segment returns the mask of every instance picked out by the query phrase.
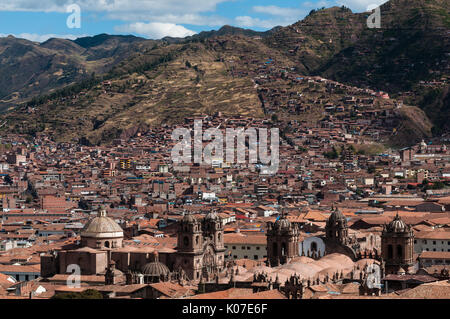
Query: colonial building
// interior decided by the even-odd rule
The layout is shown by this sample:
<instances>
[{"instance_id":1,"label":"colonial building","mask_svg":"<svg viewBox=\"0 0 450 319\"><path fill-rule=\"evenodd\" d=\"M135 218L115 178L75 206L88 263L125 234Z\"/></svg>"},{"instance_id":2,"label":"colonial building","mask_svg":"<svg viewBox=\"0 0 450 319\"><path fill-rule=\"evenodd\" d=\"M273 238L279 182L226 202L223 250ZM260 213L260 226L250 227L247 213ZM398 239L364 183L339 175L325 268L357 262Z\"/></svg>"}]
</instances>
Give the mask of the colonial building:
<instances>
[{"instance_id":1,"label":"colonial building","mask_svg":"<svg viewBox=\"0 0 450 319\"><path fill-rule=\"evenodd\" d=\"M274 223L270 222L268 223L267 234L267 252L268 264L271 266L276 266L288 263L295 257L299 255L299 230L298 225L290 222L285 214L282 214Z\"/></svg>"},{"instance_id":2,"label":"colonial building","mask_svg":"<svg viewBox=\"0 0 450 319\"><path fill-rule=\"evenodd\" d=\"M224 258L223 225L218 215L214 212L209 213L201 222L190 215L186 215L179 224L177 246L176 250L166 250L162 252L150 251L146 248L139 249L123 246L123 230L114 220L106 216L106 212L103 208L95 218L91 219L82 230L80 243L66 246L62 249L53 251L41 258L41 273L44 278L59 274L73 273L75 267L80 267L81 275L105 275L105 282L116 282L125 275L127 283L146 283L164 281L172 279L197 281L201 279L210 280L219 274L224 268Z\"/></svg>"},{"instance_id":3,"label":"colonial building","mask_svg":"<svg viewBox=\"0 0 450 319\"><path fill-rule=\"evenodd\" d=\"M347 221L344 215L340 212L339 208L332 211L332 212L329 218L326 223L326 229L325 227L326 236L327 240L335 242L344 245L348 244L349 240L348 235L348 228Z\"/></svg>"},{"instance_id":4,"label":"colonial building","mask_svg":"<svg viewBox=\"0 0 450 319\"><path fill-rule=\"evenodd\" d=\"M176 269L181 268L185 271L188 277L194 280L198 280L202 277L208 281L212 279L212 275L216 275L224 269L225 253L223 234L223 225L220 218L215 212L211 212L200 222L190 215L185 215L179 226L178 237L178 245L177 254L175 265Z\"/></svg>"},{"instance_id":5,"label":"colonial building","mask_svg":"<svg viewBox=\"0 0 450 319\"><path fill-rule=\"evenodd\" d=\"M414 233L412 227L404 222L398 215L387 225L383 225L382 238L381 237L382 245L382 257L386 265L386 274L396 274L399 272L410 272L414 262L413 254L414 252Z\"/></svg>"},{"instance_id":6,"label":"colonial building","mask_svg":"<svg viewBox=\"0 0 450 319\"><path fill-rule=\"evenodd\" d=\"M272 266L288 263L294 258L300 256L306 256L317 260L327 254L340 253L349 257L354 261L361 258L360 247L354 238L349 237L347 221L345 217L339 209L334 208L326 223L325 236L315 237L310 237L300 240L300 232L297 224L292 224L284 214L273 223L269 222L267 232L267 253L268 263Z\"/></svg>"}]
</instances>

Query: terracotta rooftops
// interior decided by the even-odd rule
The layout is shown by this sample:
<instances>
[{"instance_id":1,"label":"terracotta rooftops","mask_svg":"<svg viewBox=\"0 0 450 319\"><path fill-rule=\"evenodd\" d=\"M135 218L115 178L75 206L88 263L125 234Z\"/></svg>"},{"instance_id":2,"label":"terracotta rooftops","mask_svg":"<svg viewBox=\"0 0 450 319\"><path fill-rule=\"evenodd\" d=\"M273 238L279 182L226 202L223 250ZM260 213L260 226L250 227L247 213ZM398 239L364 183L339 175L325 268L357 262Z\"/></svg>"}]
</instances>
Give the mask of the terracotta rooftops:
<instances>
[{"instance_id":1,"label":"terracotta rooftops","mask_svg":"<svg viewBox=\"0 0 450 319\"><path fill-rule=\"evenodd\" d=\"M438 251L423 251L419 256L419 258L438 259L450 259L450 252Z\"/></svg>"}]
</instances>

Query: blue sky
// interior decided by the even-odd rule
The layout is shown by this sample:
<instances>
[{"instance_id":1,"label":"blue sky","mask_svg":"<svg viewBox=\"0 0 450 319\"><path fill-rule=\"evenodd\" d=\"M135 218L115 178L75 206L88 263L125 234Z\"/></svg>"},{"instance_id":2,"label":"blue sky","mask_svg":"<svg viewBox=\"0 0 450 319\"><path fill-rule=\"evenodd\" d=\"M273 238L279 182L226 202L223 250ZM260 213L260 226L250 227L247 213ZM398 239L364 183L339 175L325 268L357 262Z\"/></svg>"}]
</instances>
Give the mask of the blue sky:
<instances>
[{"instance_id":1,"label":"blue sky","mask_svg":"<svg viewBox=\"0 0 450 319\"><path fill-rule=\"evenodd\" d=\"M51 0L0 0L0 36L14 35L14 36L42 42L51 37L74 38L102 33L115 34L132 34L148 38L156 39L166 36L182 37L205 31L218 29L225 24L262 31L267 30L278 25L286 26L304 18L312 9L344 5L350 8L355 12L365 11L369 5L379 5L387 0L231 0ZM67 21L68 17L73 17L73 11L67 12L67 8L75 3L81 10L81 28L69 28Z\"/></svg>"}]
</instances>

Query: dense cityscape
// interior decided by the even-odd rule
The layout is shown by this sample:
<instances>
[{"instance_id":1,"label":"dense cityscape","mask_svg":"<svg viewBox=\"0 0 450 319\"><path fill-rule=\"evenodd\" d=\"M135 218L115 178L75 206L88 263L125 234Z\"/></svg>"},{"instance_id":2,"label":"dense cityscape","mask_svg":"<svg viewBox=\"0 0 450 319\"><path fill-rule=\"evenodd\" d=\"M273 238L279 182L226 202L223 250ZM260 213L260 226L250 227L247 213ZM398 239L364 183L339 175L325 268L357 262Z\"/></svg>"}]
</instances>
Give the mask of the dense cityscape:
<instances>
[{"instance_id":1,"label":"dense cityscape","mask_svg":"<svg viewBox=\"0 0 450 319\"><path fill-rule=\"evenodd\" d=\"M450 240L449 224L450 190L447 186L450 178L450 152L447 148L448 139L433 143L424 141L410 148L374 155L364 153L365 137L346 133L344 124L329 122L321 127L303 127L281 138L279 170L275 175L266 175L257 164L231 164L217 158L209 165L192 164L176 169L171 160L172 132L175 127L165 126L125 140L114 140L110 147L94 147L52 142L43 134L32 140L15 134L2 138L1 177L2 212L0 269L2 298L50 298L56 295L93 289L108 298L352 298L447 298L449 286ZM220 115L199 117L207 128L226 122L228 127L264 127L267 121L241 117L223 119ZM72 280L72 263L80 266L79 286L67 285ZM186 118L187 125L195 120Z\"/></svg>"},{"instance_id":2,"label":"dense cityscape","mask_svg":"<svg viewBox=\"0 0 450 319\"><path fill-rule=\"evenodd\" d=\"M320 300L425 300L450 298L450 40L448 0L382 0L372 9L361 8L362 1L335 3L333 7L299 11L287 0L277 6L244 6L240 17L232 7L241 1L212 1L214 5L193 9L176 0L161 9L153 0L141 0L142 9L126 1L87 1L80 6L73 1L47 1L40 10L29 4L0 2L0 29L4 13L25 19L26 13L55 15L70 14L66 25L74 34L59 36L54 32L46 35L0 33L0 277L0 300L28 300L107 299L114 300L169 299L183 302L183 308L166 309L183 315L254 314L274 315L273 300L312 302ZM97 12L127 16L117 19L131 24L114 26L110 16L96 17ZM216 12L233 16L233 21L210 15L205 26L196 20ZM162 11L143 22L134 16L154 9ZM200 300L235 300L223 308ZM182 18L169 10L185 7ZM118 34L95 33L101 28ZM263 20L269 15L283 20ZM172 24L176 20L195 22Z\"/></svg>"}]
</instances>

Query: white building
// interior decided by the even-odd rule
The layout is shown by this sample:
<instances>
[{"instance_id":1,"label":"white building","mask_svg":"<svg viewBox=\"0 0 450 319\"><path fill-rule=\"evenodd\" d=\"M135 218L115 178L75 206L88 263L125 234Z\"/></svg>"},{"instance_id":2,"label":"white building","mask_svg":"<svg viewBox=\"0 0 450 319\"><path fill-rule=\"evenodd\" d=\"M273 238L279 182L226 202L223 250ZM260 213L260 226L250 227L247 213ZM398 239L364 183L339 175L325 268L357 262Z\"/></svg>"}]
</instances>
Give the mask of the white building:
<instances>
[{"instance_id":1,"label":"white building","mask_svg":"<svg viewBox=\"0 0 450 319\"><path fill-rule=\"evenodd\" d=\"M450 232L446 231L435 230L433 231L429 231L419 232L415 234L414 243L414 249L415 253L419 254L424 251L443 252L450 252Z\"/></svg>"},{"instance_id":2,"label":"white building","mask_svg":"<svg viewBox=\"0 0 450 319\"><path fill-rule=\"evenodd\" d=\"M225 254L225 260L249 259L254 260L259 260L263 258L267 258L267 239L265 235L247 235L239 233L233 233L229 234L224 234L224 245L226 249Z\"/></svg>"}]
</instances>

